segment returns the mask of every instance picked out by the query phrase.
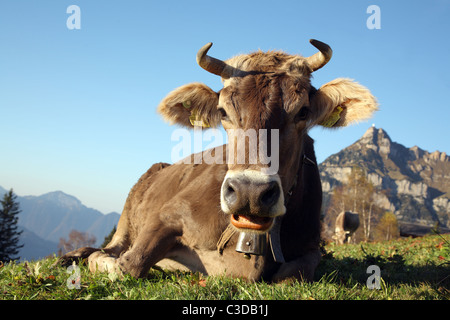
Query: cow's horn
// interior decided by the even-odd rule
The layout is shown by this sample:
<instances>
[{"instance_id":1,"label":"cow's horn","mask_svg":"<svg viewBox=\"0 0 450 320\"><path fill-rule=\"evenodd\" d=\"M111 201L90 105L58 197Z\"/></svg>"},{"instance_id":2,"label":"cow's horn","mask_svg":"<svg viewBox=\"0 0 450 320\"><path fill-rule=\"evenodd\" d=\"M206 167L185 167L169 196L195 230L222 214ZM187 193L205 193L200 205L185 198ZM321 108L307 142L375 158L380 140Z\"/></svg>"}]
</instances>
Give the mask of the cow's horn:
<instances>
[{"instance_id":1,"label":"cow's horn","mask_svg":"<svg viewBox=\"0 0 450 320\"><path fill-rule=\"evenodd\" d=\"M223 78L229 78L231 75L227 72L226 68L227 64L221 60L211 57L207 55L208 50L211 48L212 44L211 42L202 47L198 52L196 58L199 65L204 69L209 72L222 77Z\"/></svg>"},{"instance_id":2,"label":"cow's horn","mask_svg":"<svg viewBox=\"0 0 450 320\"><path fill-rule=\"evenodd\" d=\"M320 41L312 39L310 39L310 43L320 51L315 54L311 56L306 58L306 60L313 72L321 68L326 65L331 58L332 56L332 49L326 44Z\"/></svg>"}]
</instances>

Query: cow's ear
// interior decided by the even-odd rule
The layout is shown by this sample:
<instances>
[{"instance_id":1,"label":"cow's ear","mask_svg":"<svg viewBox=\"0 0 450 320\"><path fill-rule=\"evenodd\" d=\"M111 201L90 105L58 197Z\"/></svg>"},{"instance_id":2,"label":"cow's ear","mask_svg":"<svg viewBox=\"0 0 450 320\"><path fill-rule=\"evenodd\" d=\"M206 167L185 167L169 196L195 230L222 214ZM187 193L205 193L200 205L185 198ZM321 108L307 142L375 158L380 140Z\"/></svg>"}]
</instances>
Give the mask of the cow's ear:
<instances>
[{"instance_id":1,"label":"cow's ear","mask_svg":"<svg viewBox=\"0 0 450 320\"><path fill-rule=\"evenodd\" d=\"M157 110L170 124L178 124L192 129L194 126L211 127L217 127L221 122L221 114L217 111L218 99L218 93L214 92L211 88L201 83L191 83L178 88L169 93L160 103Z\"/></svg>"},{"instance_id":2,"label":"cow's ear","mask_svg":"<svg viewBox=\"0 0 450 320\"><path fill-rule=\"evenodd\" d=\"M314 122L316 124L332 128L346 126L349 124L370 118L374 112L378 110L378 104L375 98L368 89L352 80L343 78L338 78L322 86L311 96L310 101L312 107Z\"/></svg>"}]
</instances>

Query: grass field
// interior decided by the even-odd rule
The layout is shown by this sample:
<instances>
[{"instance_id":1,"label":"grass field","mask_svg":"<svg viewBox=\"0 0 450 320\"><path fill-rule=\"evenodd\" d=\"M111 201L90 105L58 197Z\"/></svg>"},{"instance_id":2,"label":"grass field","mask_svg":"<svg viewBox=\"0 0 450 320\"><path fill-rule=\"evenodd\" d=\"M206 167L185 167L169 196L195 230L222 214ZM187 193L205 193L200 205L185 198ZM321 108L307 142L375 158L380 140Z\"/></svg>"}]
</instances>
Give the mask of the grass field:
<instances>
[{"instance_id":1,"label":"grass field","mask_svg":"<svg viewBox=\"0 0 450 320\"><path fill-rule=\"evenodd\" d=\"M409 238L388 242L347 245L326 245L324 255L315 275L316 281L312 283L300 283L296 281L289 281L278 284L272 284L261 282L248 282L244 280L225 277L205 277L199 273L165 272L152 269L146 279L135 279L129 276L120 279L114 276L100 273L92 274L83 266L70 271L62 267L51 267L57 258L15 264L11 262L0 267L0 299L11 299L29 300L52 299L70 300L75 299L108 299L117 300L140 299L151 299L228 300L232 299L243 300L287 299L292 300L317 300L330 299L337 300L394 299L448 300L450 296L450 235L433 235L420 238ZM367 273L367 268L371 265L376 265L380 268L381 276L379 289L369 289L366 282L372 273Z\"/></svg>"}]
</instances>

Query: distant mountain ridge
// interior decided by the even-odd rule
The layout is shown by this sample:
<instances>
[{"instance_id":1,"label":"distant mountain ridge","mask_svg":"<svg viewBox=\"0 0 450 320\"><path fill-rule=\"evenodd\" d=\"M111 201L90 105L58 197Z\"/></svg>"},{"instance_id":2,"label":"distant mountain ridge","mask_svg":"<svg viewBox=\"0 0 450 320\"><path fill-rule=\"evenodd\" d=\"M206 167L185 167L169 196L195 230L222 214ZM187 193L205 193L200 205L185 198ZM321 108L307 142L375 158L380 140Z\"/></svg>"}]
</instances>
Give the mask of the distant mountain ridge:
<instances>
[{"instance_id":1,"label":"distant mountain ridge","mask_svg":"<svg viewBox=\"0 0 450 320\"><path fill-rule=\"evenodd\" d=\"M76 230L90 233L96 237L96 245L100 245L118 222L120 215L115 212L104 214L97 210L87 207L78 199L61 191L54 191L38 196L17 196L21 211L19 218L18 224L24 231L21 237L21 242L24 246L19 253L22 260L27 259L34 259L41 258L49 254L57 252L57 246L60 238L67 238L71 230ZM0 197L8 191L0 186Z\"/></svg>"},{"instance_id":2,"label":"distant mountain ridge","mask_svg":"<svg viewBox=\"0 0 450 320\"><path fill-rule=\"evenodd\" d=\"M334 187L343 183L350 172L352 167L356 165L364 169L369 180L379 189L388 190L386 195L379 193L377 201L377 205L389 211L394 212L400 221L418 223L426 225L433 225L437 223L444 227L450 227L450 157L444 152L435 151L430 153L416 146L409 148L392 141L387 132L382 129L377 129L372 125L359 140L323 161L319 166L324 194L324 206L326 206L331 195Z\"/></svg>"}]
</instances>

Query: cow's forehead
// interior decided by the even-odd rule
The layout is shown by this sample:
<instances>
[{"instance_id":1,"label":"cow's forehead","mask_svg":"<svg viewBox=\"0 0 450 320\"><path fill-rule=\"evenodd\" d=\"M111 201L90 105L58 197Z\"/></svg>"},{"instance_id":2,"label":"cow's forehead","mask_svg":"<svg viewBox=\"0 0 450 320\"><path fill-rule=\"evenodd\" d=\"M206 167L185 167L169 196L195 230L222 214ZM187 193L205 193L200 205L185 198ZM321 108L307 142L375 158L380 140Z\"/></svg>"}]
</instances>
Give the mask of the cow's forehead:
<instances>
[{"instance_id":1,"label":"cow's forehead","mask_svg":"<svg viewBox=\"0 0 450 320\"><path fill-rule=\"evenodd\" d=\"M245 103L260 104L278 96L283 101L277 105L283 107L288 111L297 108L295 106L299 99L310 91L311 87L310 79L311 75L311 70L303 57L296 55L290 55L283 52L263 52L260 51L249 54L236 56L226 61L227 66L232 70L233 76L227 79L223 79L224 87L221 91L220 98L220 104L230 101L233 96Z\"/></svg>"},{"instance_id":2,"label":"cow's forehead","mask_svg":"<svg viewBox=\"0 0 450 320\"><path fill-rule=\"evenodd\" d=\"M245 129L278 129L282 128L288 119L302 106L308 103L308 93L311 86L308 80L295 78L284 75L276 75L268 76L264 74L244 76L237 82L222 89L219 98L219 107L226 108L227 115Z\"/></svg>"},{"instance_id":3,"label":"cow's forehead","mask_svg":"<svg viewBox=\"0 0 450 320\"><path fill-rule=\"evenodd\" d=\"M279 51L272 51L266 52L258 51L253 53L240 55L231 58L225 61L226 64L231 71L232 76L227 79L223 79L224 87L234 84L236 85L242 78L249 75L266 74L276 73L279 74L285 74L297 78L310 79L312 71L304 58L299 55L292 55Z\"/></svg>"}]
</instances>

